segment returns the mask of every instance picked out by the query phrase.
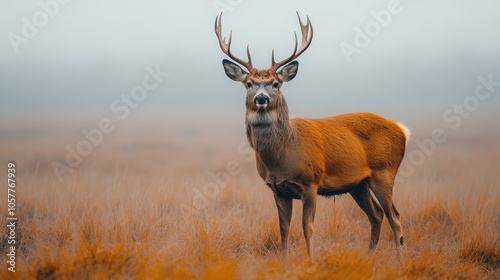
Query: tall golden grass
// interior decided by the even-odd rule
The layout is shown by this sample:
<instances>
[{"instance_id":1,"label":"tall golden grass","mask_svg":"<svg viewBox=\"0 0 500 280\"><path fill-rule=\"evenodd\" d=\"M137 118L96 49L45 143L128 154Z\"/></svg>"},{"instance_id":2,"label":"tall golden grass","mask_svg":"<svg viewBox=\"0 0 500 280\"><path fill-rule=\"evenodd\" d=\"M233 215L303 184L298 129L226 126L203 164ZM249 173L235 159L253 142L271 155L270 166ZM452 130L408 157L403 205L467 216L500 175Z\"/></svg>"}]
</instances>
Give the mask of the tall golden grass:
<instances>
[{"instance_id":1,"label":"tall golden grass","mask_svg":"<svg viewBox=\"0 0 500 280\"><path fill-rule=\"evenodd\" d=\"M314 235L315 259L307 262L301 227L301 203L295 201L290 236L290 257L287 263L282 262L279 252L278 216L270 190L262 183L248 154L239 153L238 146L245 141L243 129L218 124L190 125L175 123L159 126L140 123L121 127L111 134L71 173L59 178L54 175L51 164L55 160L64 162L65 145L75 146L83 137L74 126L38 129L39 125L21 125L6 130L12 137L0 137L2 149L1 167L4 171L8 160L16 160L18 178L17 195L18 221L17 238L18 244L16 273L6 270L6 239L1 240L3 268L0 272L0 279L87 279L92 278L191 279L270 279L367 279L426 278L499 279L500 273L500 149L497 135L486 134L472 138L465 132L440 145L410 177L395 186L394 200L402 215L405 245L401 259L396 254L389 225L385 218L378 250L368 253L370 226L366 217L349 195L319 199ZM207 198L208 202L200 213L185 214L182 206L192 206L196 188L200 193L208 183L214 182L209 172L222 172L229 161L236 162L242 171L228 178L218 194ZM6 225L6 205L0 208L0 225ZM7 201L4 187L0 194L0 201ZM476 139L494 139L490 141L480 141ZM8 231L3 227L4 237ZM410 150L417 148L412 143Z\"/></svg>"}]
</instances>

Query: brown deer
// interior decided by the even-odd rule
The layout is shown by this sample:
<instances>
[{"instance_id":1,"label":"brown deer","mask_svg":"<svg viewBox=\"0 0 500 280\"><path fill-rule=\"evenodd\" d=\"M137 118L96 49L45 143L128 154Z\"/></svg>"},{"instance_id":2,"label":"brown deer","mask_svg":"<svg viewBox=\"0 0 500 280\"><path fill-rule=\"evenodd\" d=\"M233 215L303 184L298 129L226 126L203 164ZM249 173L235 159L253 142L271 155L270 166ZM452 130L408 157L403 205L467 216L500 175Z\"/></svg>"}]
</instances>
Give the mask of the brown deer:
<instances>
[{"instance_id":1,"label":"brown deer","mask_svg":"<svg viewBox=\"0 0 500 280\"><path fill-rule=\"evenodd\" d=\"M387 217L393 231L397 249L403 245L403 239L400 215L393 202L392 193L396 174L405 153L406 143L409 137L409 130L401 124L372 113L353 113L317 119L297 118L290 118L286 101L281 89L282 84L291 80L296 76L298 69L298 62L294 60L308 48L313 38L313 30L310 20L304 25L297 13L302 35L301 47L297 47L297 36L295 32L295 48L293 53L287 58L275 63L273 49L271 69L259 69L253 68L249 49L247 45L248 62L231 54L232 31L227 42L221 35L221 14L215 20L215 31L222 51L239 64L246 68L248 72L229 60L224 59L222 63L227 76L234 81L242 82L246 89L246 134L251 146L255 151L257 169L260 176L273 192L278 211L281 239L281 250L287 257L287 243L292 211L292 199L300 199L303 204L303 212L302 223L308 255L312 258L311 239L318 195L329 196L349 193L362 210L366 213L371 224L371 238L369 247L372 251L378 243L384 212Z\"/></svg>"}]
</instances>

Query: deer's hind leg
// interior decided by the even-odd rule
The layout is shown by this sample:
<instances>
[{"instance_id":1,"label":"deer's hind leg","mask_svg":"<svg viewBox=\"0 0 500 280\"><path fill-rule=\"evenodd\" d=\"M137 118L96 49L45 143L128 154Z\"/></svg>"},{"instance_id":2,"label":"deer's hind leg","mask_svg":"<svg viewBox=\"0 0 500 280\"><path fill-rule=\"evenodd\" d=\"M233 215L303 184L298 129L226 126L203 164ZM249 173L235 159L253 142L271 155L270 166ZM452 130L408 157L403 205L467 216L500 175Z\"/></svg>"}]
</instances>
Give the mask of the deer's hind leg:
<instances>
[{"instance_id":1,"label":"deer's hind leg","mask_svg":"<svg viewBox=\"0 0 500 280\"><path fill-rule=\"evenodd\" d=\"M382 170L373 173L371 178L368 181L371 190L372 190L383 209L387 217L394 234L395 243L397 248L403 245L403 235L401 223L401 217L394 204L392 197L395 173L388 170Z\"/></svg>"},{"instance_id":2,"label":"deer's hind leg","mask_svg":"<svg viewBox=\"0 0 500 280\"><path fill-rule=\"evenodd\" d=\"M371 250L375 249L379 240L381 229L384 213L382 208L376 199L371 193L367 181L364 181L357 186L357 187L350 191L351 196L352 196L360 208L364 211L368 218L370 222L371 226L371 236L369 248Z\"/></svg>"}]
</instances>

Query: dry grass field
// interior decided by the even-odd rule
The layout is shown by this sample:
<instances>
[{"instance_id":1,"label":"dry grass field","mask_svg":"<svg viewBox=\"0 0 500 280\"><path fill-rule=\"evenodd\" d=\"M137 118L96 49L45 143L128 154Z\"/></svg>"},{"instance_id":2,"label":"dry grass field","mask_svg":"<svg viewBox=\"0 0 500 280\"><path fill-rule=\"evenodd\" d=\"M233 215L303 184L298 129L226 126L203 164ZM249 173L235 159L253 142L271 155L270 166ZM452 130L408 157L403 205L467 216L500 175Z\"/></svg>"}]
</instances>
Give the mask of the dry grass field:
<instances>
[{"instance_id":1,"label":"dry grass field","mask_svg":"<svg viewBox=\"0 0 500 280\"><path fill-rule=\"evenodd\" d=\"M305 244L300 223L302 207L300 201L295 201L291 229L289 262L283 263L278 252L279 244L278 215L271 192L261 181L256 172L253 158L247 147L241 120L239 124L227 123L183 124L179 122L121 124L74 169L60 178L54 175L51 165L53 161L65 163L66 145L73 147L84 138L80 132L82 128L92 129L93 124L77 125L73 122L54 124L49 127L37 123L2 126L0 168L1 184L0 201L6 202L5 178L7 161L14 160L17 165L17 261L15 274L6 270L7 205L0 206L0 223L2 227L0 279L169 279L412 279L500 279L500 133L492 135L482 130L472 133L466 127L456 132L406 178L395 186L394 195L395 203L402 214L405 248L400 259L396 254L389 225L385 218L378 248L374 253L368 253L370 226L367 218L349 195L319 199L313 242L316 256L312 262L306 261ZM428 137L429 130L423 129L413 137ZM417 148L412 141L409 151Z\"/></svg>"}]
</instances>

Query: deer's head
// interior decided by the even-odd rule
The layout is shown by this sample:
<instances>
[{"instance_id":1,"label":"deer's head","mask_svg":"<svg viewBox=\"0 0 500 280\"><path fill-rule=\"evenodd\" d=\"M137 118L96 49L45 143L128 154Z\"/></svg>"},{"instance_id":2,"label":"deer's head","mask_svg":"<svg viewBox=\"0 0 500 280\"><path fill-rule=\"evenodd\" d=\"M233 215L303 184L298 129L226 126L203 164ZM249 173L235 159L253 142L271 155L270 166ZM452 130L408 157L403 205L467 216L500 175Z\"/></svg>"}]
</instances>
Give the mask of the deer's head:
<instances>
[{"instance_id":1,"label":"deer's head","mask_svg":"<svg viewBox=\"0 0 500 280\"><path fill-rule=\"evenodd\" d=\"M230 50L232 35L232 31L227 42L222 38L221 31L221 25L222 13L216 18L215 25L215 31L218 38L221 49L226 54L238 64L226 59L222 61L226 75L231 79L242 83L247 90L246 101L247 110L262 114L274 110L279 104L279 100L284 98L280 89L283 83L292 80L296 75L298 71L298 62L294 60L308 48L312 40L313 34L313 28L308 17L305 26L297 13L302 35L302 40L300 48L298 48L297 34L295 32L295 45L294 52L289 57L275 63L274 56L274 49L272 53L272 63L270 69L259 69L253 68L249 47L247 45L247 52L248 62L233 55Z\"/></svg>"}]
</instances>

